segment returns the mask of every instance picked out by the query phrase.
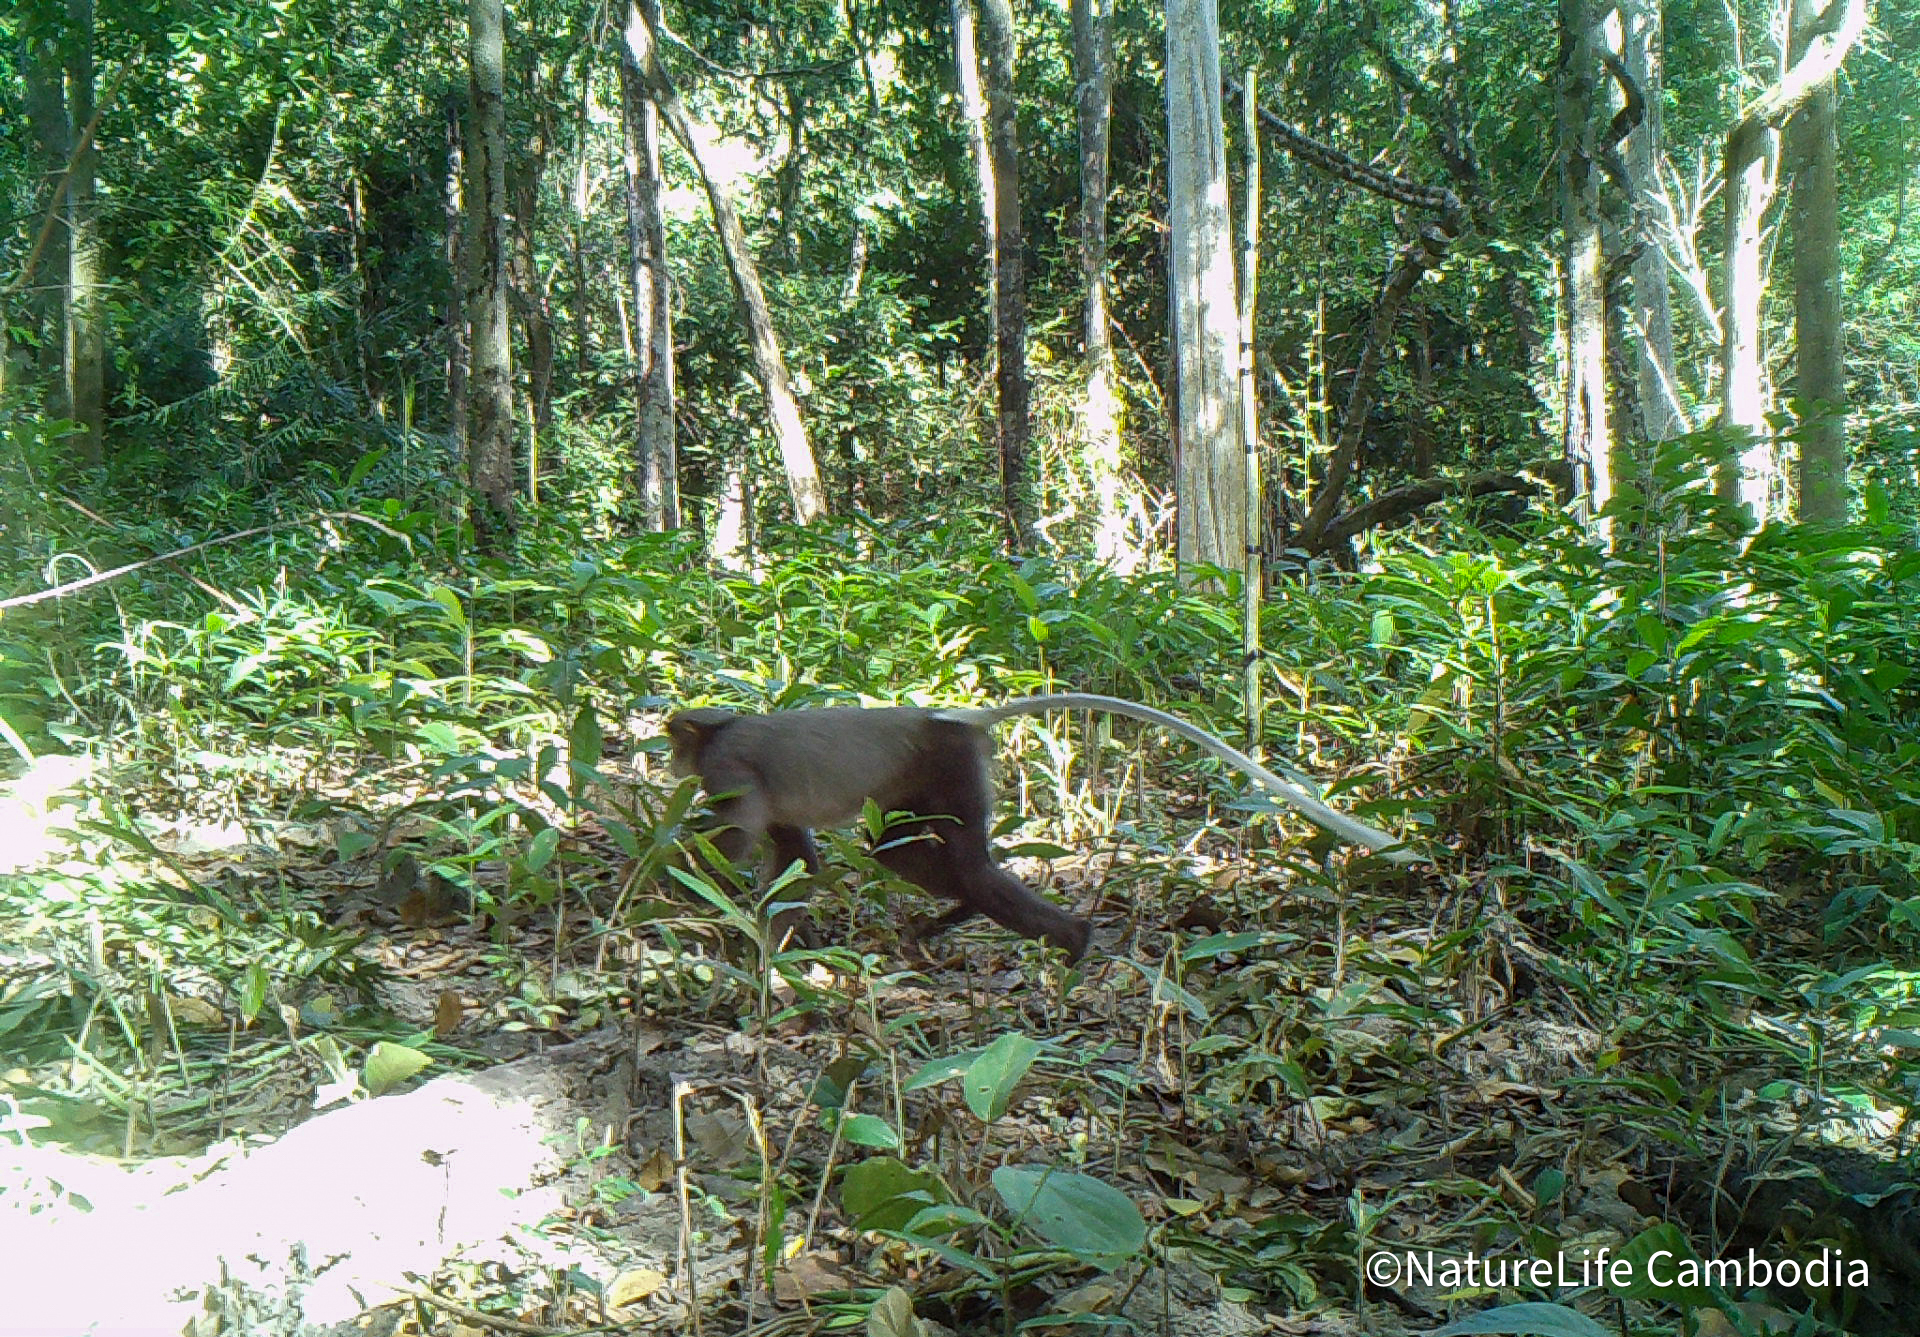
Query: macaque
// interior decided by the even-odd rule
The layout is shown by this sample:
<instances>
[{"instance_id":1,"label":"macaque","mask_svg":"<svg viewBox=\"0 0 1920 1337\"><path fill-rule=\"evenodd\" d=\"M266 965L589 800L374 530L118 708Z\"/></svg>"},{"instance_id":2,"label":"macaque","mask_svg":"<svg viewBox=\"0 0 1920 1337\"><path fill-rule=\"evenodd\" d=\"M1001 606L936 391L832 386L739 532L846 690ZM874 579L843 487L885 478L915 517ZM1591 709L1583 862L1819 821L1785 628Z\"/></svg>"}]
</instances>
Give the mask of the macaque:
<instances>
[{"instance_id":1,"label":"macaque","mask_svg":"<svg viewBox=\"0 0 1920 1337\"><path fill-rule=\"evenodd\" d=\"M875 857L894 874L956 904L943 916L908 929L912 940L983 914L1020 934L1053 943L1077 961L1088 947L1092 924L1041 897L994 862L989 840L992 799L987 729L1004 718L1081 708L1126 716L1170 729L1243 772L1306 817L1339 836L1405 863L1413 860L1394 837L1338 812L1214 736L1165 712L1113 697L1068 693L1019 698L984 708L824 708L742 716L717 707L682 710L667 721L673 775L699 777L723 829L715 829L713 842L722 855L737 864L768 840L777 867L800 860L811 873L821 870L810 829L851 823L871 799L882 811L918 814L910 822L890 827Z\"/></svg>"}]
</instances>

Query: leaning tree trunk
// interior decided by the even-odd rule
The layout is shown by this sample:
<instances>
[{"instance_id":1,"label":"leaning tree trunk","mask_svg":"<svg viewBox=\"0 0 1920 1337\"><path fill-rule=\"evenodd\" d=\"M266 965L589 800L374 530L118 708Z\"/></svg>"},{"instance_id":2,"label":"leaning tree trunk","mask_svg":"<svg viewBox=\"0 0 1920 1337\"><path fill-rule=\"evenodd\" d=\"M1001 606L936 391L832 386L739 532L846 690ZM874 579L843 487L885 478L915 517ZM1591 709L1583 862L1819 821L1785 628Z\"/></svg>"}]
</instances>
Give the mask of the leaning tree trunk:
<instances>
[{"instance_id":1,"label":"leaning tree trunk","mask_svg":"<svg viewBox=\"0 0 1920 1337\"><path fill-rule=\"evenodd\" d=\"M1113 383L1113 355L1108 303L1107 214L1113 57L1112 42L1113 0L1070 0L1080 155L1081 212L1080 249L1085 296L1083 328L1086 382L1082 413L1082 442L1094 486L1095 558L1118 570L1131 569L1140 555L1127 543L1118 406Z\"/></svg>"},{"instance_id":2,"label":"leaning tree trunk","mask_svg":"<svg viewBox=\"0 0 1920 1337\"><path fill-rule=\"evenodd\" d=\"M678 486L671 295L667 271L658 111L628 53L622 60L622 107L624 128L630 287L637 332L635 342L635 480L645 526L658 532L681 526Z\"/></svg>"},{"instance_id":3,"label":"leaning tree trunk","mask_svg":"<svg viewBox=\"0 0 1920 1337\"><path fill-rule=\"evenodd\" d=\"M1652 226L1663 158L1663 0L1622 0L1623 65L1643 96L1644 113L1623 148L1633 195L1632 224L1640 250L1632 265L1631 340L1639 435L1647 442L1665 441L1688 430L1677 389L1668 261Z\"/></svg>"},{"instance_id":4,"label":"leaning tree trunk","mask_svg":"<svg viewBox=\"0 0 1920 1337\"><path fill-rule=\"evenodd\" d=\"M1010 542L1017 550L1031 546L1033 510L1029 498L1030 385L1026 364L1026 291L1020 206L1016 96L1014 87L1015 41L1011 0L980 0L985 61L994 199L993 261L997 310L997 418L996 441L1001 477L1002 501Z\"/></svg>"},{"instance_id":5,"label":"leaning tree trunk","mask_svg":"<svg viewBox=\"0 0 1920 1337\"><path fill-rule=\"evenodd\" d=\"M1837 94L1831 77L1818 86L1788 126L1788 150L1793 166L1790 212L1794 246L1793 271L1798 398L1803 406L1799 431L1798 512L1801 521L1835 525L1847 519L1849 463L1846 436L1846 390L1842 277L1838 231L1837 150ZM1793 47L1795 59L1801 58L1817 13L1812 0L1794 0Z\"/></svg>"},{"instance_id":6,"label":"leaning tree trunk","mask_svg":"<svg viewBox=\"0 0 1920 1337\"><path fill-rule=\"evenodd\" d=\"M509 322L508 221L504 87L504 17L502 0L469 0L470 50L469 119L466 147L466 176L469 350L467 466L474 497L473 524L483 544L495 546L515 522L512 477L513 392Z\"/></svg>"},{"instance_id":7,"label":"leaning tree trunk","mask_svg":"<svg viewBox=\"0 0 1920 1337\"><path fill-rule=\"evenodd\" d=\"M1722 496L1743 502L1753 523L1764 522L1777 467L1765 419L1768 402L1759 315L1765 286L1762 223L1777 183L1780 125L1834 76L1867 25L1866 0L1832 0L1803 30L1804 43L1780 79L1746 107L1728 134L1725 151L1727 275L1723 322L1721 425L1745 438L1736 467L1724 469L1718 483Z\"/></svg>"},{"instance_id":8,"label":"leaning tree trunk","mask_svg":"<svg viewBox=\"0 0 1920 1337\"><path fill-rule=\"evenodd\" d=\"M1245 454L1242 448L1237 363L1239 328L1225 157L1216 0L1170 0L1166 18L1170 259L1169 290L1178 407L1175 427L1178 561L1238 569L1255 537L1246 504Z\"/></svg>"},{"instance_id":9,"label":"leaning tree trunk","mask_svg":"<svg viewBox=\"0 0 1920 1337\"><path fill-rule=\"evenodd\" d=\"M68 241L68 272L64 334L67 408L81 430L75 441L81 461L92 468L102 464L104 421L104 305L102 289L102 253L96 196L96 151L89 142L74 156L67 193ZM68 37L67 92L71 132L78 136L94 115L93 58L93 0L67 0Z\"/></svg>"},{"instance_id":10,"label":"leaning tree trunk","mask_svg":"<svg viewBox=\"0 0 1920 1337\"><path fill-rule=\"evenodd\" d=\"M1575 469L1593 523L1604 533L1601 516L1612 496L1614 483L1607 388L1605 265L1594 138L1602 17L1593 0L1560 0L1561 63L1558 94L1567 361L1563 439L1565 457Z\"/></svg>"},{"instance_id":11,"label":"leaning tree trunk","mask_svg":"<svg viewBox=\"0 0 1920 1337\"><path fill-rule=\"evenodd\" d=\"M782 457L796 519L804 525L827 514L827 501L774 328L762 284L731 197L709 166L703 142L656 53L656 41L649 18L637 5L630 5L625 30L627 46L652 98L695 169L706 193L747 332L757 375L769 407L774 435Z\"/></svg>"},{"instance_id":12,"label":"leaning tree trunk","mask_svg":"<svg viewBox=\"0 0 1920 1337\"><path fill-rule=\"evenodd\" d=\"M956 79L973 162L987 264L990 340L997 348L998 312L997 272L993 261L996 209L993 162L988 136L986 100L981 84L973 0L950 0Z\"/></svg>"}]
</instances>

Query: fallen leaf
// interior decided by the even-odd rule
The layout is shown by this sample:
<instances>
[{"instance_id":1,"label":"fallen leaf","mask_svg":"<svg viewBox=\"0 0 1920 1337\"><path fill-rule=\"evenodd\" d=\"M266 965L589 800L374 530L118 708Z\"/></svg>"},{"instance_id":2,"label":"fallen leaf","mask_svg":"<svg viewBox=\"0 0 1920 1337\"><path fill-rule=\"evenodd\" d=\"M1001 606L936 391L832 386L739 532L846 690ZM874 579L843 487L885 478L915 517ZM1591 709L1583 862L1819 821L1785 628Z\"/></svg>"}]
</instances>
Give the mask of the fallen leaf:
<instances>
[{"instance_id":1,"label":"fallen leaf","mask_svg":"<svg viewBox=\"0 0 1920 1337\"><path fill-rule=\"evenodd\" d=\"M606 1299L609 1306L615 1308L630 1306L649 1297L667 1283L667 1276L655 1268L639 1268L620 1273L609 1285L606 1292Z\"/></svg>"},{"instance_id":2,"label":"fallen leaf","mask_svg":"<svg viewBox=\"0 0 1920 1337\"><path fill-rule=\"evenodd\" d=\"M671 1157L662 1149L657 1149L640 1163L634 1174L634 1181L642 1188L649 1192L656 1192L674 1179L674 1166Z\"/></svg>"},{"instance_id":3,"label":"fallen leaf","mask_svg":"<svg viewBox=\"0 0 1920 1337\"><path fill-rule=\"evenodd\" d=\"M461 996L457 991L447 990L439 994L434 1013L434 1033L436 1038L444 1039L457 1029L463 1018L463 1004Z\"/></svg>"},{"instance_id":4,"label":"fallen leaf","mask_svg":"<svg viewBox=\"0 0 1920 1337\"><path fill-rule=\"evenodd\" d=\"M773 1287L775 1298L783 1303L796 1303L823 1292L849 1289L849 1280L835 1260L819 1254L810 1253L801 1255L782 1267L774 1276Z\"/></svg>"}]
</instances>

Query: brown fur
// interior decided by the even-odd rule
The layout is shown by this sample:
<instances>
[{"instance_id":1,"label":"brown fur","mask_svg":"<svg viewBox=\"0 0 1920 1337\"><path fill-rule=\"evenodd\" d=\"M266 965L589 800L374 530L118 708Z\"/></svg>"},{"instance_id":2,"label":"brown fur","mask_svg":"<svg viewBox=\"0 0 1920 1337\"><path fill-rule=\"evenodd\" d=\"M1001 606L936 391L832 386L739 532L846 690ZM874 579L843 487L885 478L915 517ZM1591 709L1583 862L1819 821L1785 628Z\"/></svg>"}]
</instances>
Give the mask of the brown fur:
<instances>
[{"instance_id":1,"label":"brown fur","mask_svg":"<svg viewBox=\"0 0 1920 1337\"><path fill-rule=\"evenodd\" d=\"M920 814L914 820L888 828L875 854L888 870L938 896L958 902L946 915L908 927L909 938L939 931L980 913L1023 935L1047 940L1077 959L1087 950L1092 924L1047 901L994 862L988 834L992 805L987 736L979 725L914 708L796 710L756 716L706 708L680 712L667 721L675 775L698 775L724 828L713 835L717 849L736 864L768 840L781 867L799 858L811 872L821 867L810 833L815 827L844 825L858 818L869 799L883 811Z\"/></svg>"}]
</instances>

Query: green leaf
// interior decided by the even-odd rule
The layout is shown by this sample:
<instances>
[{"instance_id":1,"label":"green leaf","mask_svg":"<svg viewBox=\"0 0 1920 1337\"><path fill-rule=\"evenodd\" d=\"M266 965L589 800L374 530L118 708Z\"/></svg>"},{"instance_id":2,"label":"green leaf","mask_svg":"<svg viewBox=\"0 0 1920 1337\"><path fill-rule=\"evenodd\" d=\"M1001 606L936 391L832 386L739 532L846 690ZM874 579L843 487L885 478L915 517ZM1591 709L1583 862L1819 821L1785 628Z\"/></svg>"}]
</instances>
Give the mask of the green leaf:
<instances>
[{"instance_id":1,"label":"green leaf","mask_svg":"<svg viewBox=\"0 0 1920 1337\"><path fill-rule=\"evenodd\" d=\"M257 959L249 963L242 976L239 1001L242 1018L250 1024L260 1015L268 992L269 980L265 965Z\"/></svg>"},{"instance_id":2,"label":"green leaf","mask_svg":"<svg viewBox=\"0 0 1920 1337\"><path fill-rule=\"evenodd\" d=\"M372 1047L363 1066L362 1083L373 1095L378 1096L426 1068L432 1061L429 1056L413 1048L387 1041L379 1041Z\"/></svg>"},{"instance_id":3,"label":"green leaf","mask_svg":"<svg viewBox=\"0 0 1920 1337\"><path fill-rule=\"evenodd\" d=\"M1017 1084L1024 1076L1039 1053L1039 1047L1030 1037L1018 1032L1010 1032L994 1042L967 1068L963 1078L963 1094L968 1107L984 1122L992 1123L1006 1112Z\"/></svg>"},{"instance_id":4,"label":"green leaf","mask_svg":"<svg viewBox=\"0 0 1920 1337\"><path fill-rule=\"evenodd\" d=\"M899 1230L930 1205L945 1201L947 1194L939 1178L930 1171L912 1169L896 1157L876 1156L851 1165L842 1177L841 1204L860 1230Z\"/></svg>"},{"instance_id":5,"label":"green leaf","mask_svg":"<svg viewBox=\"0 0 1920 1337\"><path fill-rule=\"evenodd\" d=\"M866 1114L856 1114L842 1119L840 1126L840 1133L843 1140L854 1145L891 1150L899 1147L900 1139L890 1124L877 1116Z\"/></svg>"},{"instance_id":6,"label":"green leaf","mask_svg":"<svg viewBox=\"0 0 1920 1337\"><path fill-rule=\"evenodd\" d=\"M1012 1215L1048 1242L1090 1265L1111 1270L1140 1252L1146 1240L1146 1224L1136 1204L1123 1192L1091 1176L1039 1166L1003 1166L992 1173L992 1184Z\"/></svg>"},{"instance_id":7,"label":"green leaf","mask_svg":"<svg viewBox=\"0 0 1920 1337\"><path fill-rule=\"evenodd\" d=\"M1578 1311L1563 1305L1544 1302L1524 1302L1492 1308L1434 1330L1432 1337L1467 1337L1478 1334L1514 1334L1526 1337L1612 1337L1608 1329Z\"/></svg>"},{"instance_id":8,"label":"green leaf","mask_svg":"<svg viewBox=\"0 0 1920 1337\"><path fill-rule=\"evenodd\" d=\"M549 863L557 850L561 834L555 827L546 827L538 831L531 842L524 860L525 870L530 873L537 873Z\"/></svg>"},{"instance_id":9,"label":"green leaf","mask_svg":"<svg viewBox=\"0 0 1920 1337\"><path fill-rule=\"evenodd\" d=\"M980 1050L967 1050L956 1054L928 1060L903 1083L902 1090L907 1093L941 1084L963 1074L984 1051Z\"/></svg>"},{"instance_id":10,"label":"green leaf","mask_svg":"<svg viewBox=\"0 0 1920 1337\"><path fill-rule=\"evenodd\" d=\"M574 718L569 733L569 759L576 766L597 767L603 755L604 737L595 712L591 706L583 705Z\"/></svg>"},{"instance_id":11,"label":"green leaf","mask_svg":"<svg viewBox=\"0 0 1920 1337\"><path fill-rule=\"evenodd\" d=\"M1658 1284L1661 1278L1674 1276L1681 1264L1697 1260L1697 1255L1683 1232L1675 1224L1664 1222L1647 1229L1626 1244L1617 1255L1629 1264L1632 1280L1627 1286L1611 1288L1627 1299L1657 1299L1689 1310L1712 1303L1712 1296L1703 1288ZM1665 1255L1657 1265L1649 1261L1657 1254Z\"/></svg>"},{"instance_id":12,"label":"green leaf","mask_svg":"<svg viewBox=\"0 0 1920 1337\"><path fill-rule=\"evenodd\" d=\"M429 597L445 611L448 624L463 634L471 630L466 613L458 594L444 586L436 585L428 591Z\"/></svg>"},{"instance_id":13,"label":"green leaf","mask_svg":"<svg viewBox=\"0 0 1920 1337\"><path fill-rule=\"evenodd\" d=\"M1668 629L1658 616L1652 613L1642 613L1635 619L1635 627L1643 643L1657 655L1664 653L1669 640Z\"/></svg>"}]
</instances>

